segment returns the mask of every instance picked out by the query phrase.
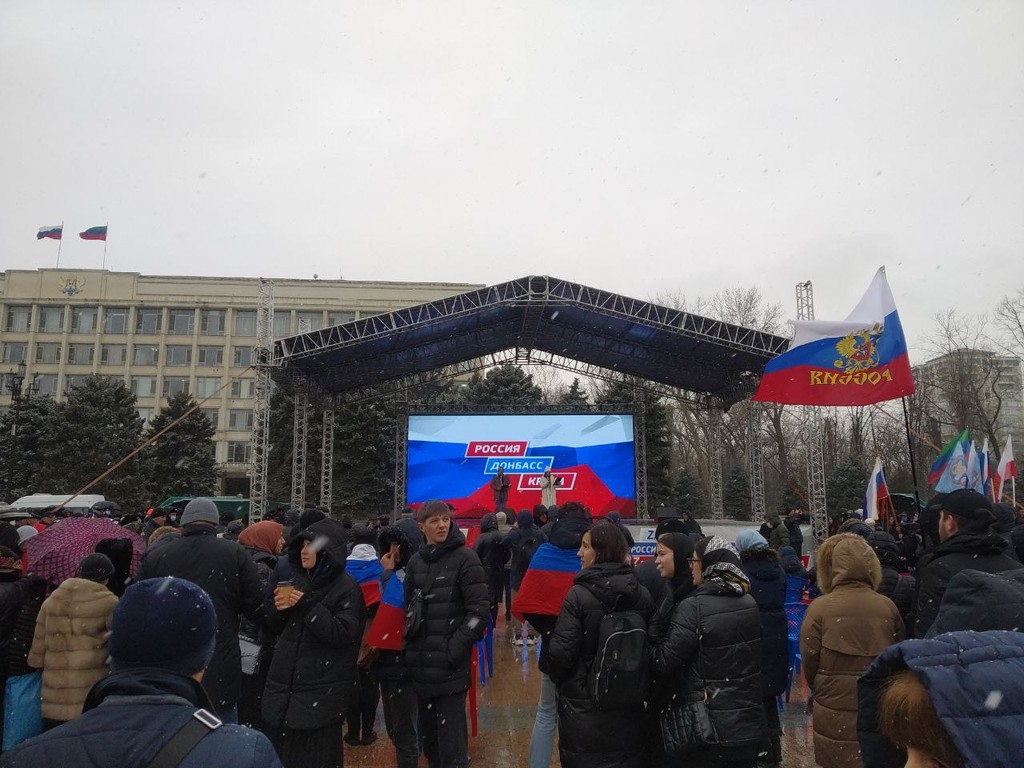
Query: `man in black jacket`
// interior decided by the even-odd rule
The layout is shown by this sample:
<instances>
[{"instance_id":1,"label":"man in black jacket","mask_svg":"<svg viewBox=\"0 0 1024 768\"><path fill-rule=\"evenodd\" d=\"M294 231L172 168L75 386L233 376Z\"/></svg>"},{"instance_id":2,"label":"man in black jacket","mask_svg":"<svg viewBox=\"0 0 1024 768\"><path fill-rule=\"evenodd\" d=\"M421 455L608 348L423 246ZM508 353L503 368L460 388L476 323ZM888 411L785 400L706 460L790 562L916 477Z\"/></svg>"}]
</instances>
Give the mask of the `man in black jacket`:
<instances>
[{"instance_id":1,"label":"man in black jacket","mask_svg":"<svg viewBox=\"0 0 1024 768\"><path fill-rule=\"evenodd\" d=\"M478 556L465 546L465 538L454 523L445 502L433 500L422 504L416 515L427 543L409 562L404 586L406 603L413 610L414 601L422 606L421 618L415 627L407 627L404 649L419 702L423 749L431 768L462 768L469 765L466 696L471 680L471 656L474 645L485 633L489 616L489 601L485 575Z\"/></svg>"},{"instance_id":2,"label":"man in black jacket","mask_svg":"<svg viewBox=\"0 0 1024 768\"><path fill-rule=\"evenodd\" d=\"M989 573L997 573L1022 567L1019 563L1004 552L1008 546L1007 541L992 529L995 519L990 500L970 488L951 492L943 499L939 519L938 533L940 542L931 552L922 557L918 568L913 637L924 637L936 617L944 594L951 578L965 568Z\"/></svg>"},{"instance_id":3,"label":"man in black jacket","mask_svg":"<svg viewBox=\"0 0 1024 768\"><path fill-rule=\"evenodd\" d=\"M480 534L473 547L481 561L486 577L491 609L491 620L495 625L498 612L498 603L503 589L504 565L508 557L508 552L502 545L502 535L498 529L497 516L493 513L487 513L480 520Z\"/></svg>"},{"instance_id":4,"label":"man in black jacket","mask_svg":"<svg viewBox=\"0 0 1024 768\"><path fill-rule=\"evenodd\" d=\"M216 506L210 499L198 498L190 501L183 512L181 520L183 536L146 552L136 577L137 581L160 576L173 576L186 579L200 586L210 597L216 609L218 625L215 651L204 678L204 685L216 708L216 714L223 722L236 723L241 684L241 660L238 638L239 613L243 613L258 622L262 621L262 587L256 566L243 548L236 542L216 537L219 513Z\"/></svg>"}]
</instances>

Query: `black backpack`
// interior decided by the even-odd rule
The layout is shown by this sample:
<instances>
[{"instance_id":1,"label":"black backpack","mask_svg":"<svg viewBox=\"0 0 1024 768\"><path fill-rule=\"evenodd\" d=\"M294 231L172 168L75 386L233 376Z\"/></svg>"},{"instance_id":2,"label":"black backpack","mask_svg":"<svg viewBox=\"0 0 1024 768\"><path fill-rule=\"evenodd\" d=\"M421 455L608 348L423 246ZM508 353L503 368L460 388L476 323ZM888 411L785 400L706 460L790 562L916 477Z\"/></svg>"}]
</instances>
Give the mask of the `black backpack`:
<instances>
[{"instance_id":1,"label":"black backpack","mask_svg":"<svg viewBox=\"0 0 1024 768\"><path fill-rule=\"evenodd\" d=\"M643 616L635 610L613 610L601 617L598 630L597 650L588 674L588 689L598 708L602 710L642 710L646 705L648 694L648 646L647 623Z\"/></svg>"}]
</instances>

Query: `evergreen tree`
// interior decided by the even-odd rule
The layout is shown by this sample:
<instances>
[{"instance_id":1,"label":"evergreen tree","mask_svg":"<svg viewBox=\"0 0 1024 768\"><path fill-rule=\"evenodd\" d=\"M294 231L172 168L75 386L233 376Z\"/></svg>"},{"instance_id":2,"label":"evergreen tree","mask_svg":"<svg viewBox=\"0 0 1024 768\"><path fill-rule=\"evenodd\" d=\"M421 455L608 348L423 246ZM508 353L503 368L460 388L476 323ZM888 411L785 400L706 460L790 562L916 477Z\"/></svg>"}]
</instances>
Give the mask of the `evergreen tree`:
<instances>
[{"instance_id":1,"label":"evergreen tree","mask_svg":"<svg viewBox=\"0 0 1024 768\"><path fill-rule=\"evenodd\" d=\"M838 513L855 510L862 507L868 480L869 469L861 455L847 455L840 460L826 481L826 498L829 510Z\"/></svg>"},{"instance_id":2,"label":"evergreen tree","mask_svg":"<svg viewBox=\"0 0 1024 768\"><path fill-rule=\"evenodd\" d=\"M343 406L336 409L332 511L336 514L350 516L357 521L370 515L390 512L394 504L395 450L396 431L394 402L381 398Z\"/></svg>"},{"instance_id":3,"label":"evergreen tree","mask_svg":"<svg viewBox=\"0 0 1024 768\"><path fill-rule=\"evenodd\" d=\"M0 478L0 500L13 501L22 496L35 492L41 474L44 478L42 453L55 405L50 397L22 397L19 403L0 415L0 456L2 460L2 474Z\"/></svg>"},{"instance_id":4,"label":"evergreen tree","mask_svg":"<svg viewBox=\"0 0 1024 768\"><path fill-rule=\"evenodd\" d=\"M149 499L154 504L169 495L185 495L208 496L214 494L218 473L215 457L214 427L207 417L197 408L143 451ZM159 433L198 404L186 391L170 397L166 404L151 422L146 433L146 440Z\"/></svg>"},{"instance_id":5,"label":"evergreen tree","mask_svg":"<svg viewBox=\"0 0 1024 768\"><path fill-rule=\"evenodd\" d=\"M142 421L137 412L135 397L120 380L112 381L94 375L70 391L66 401L56 406L43 450L43 466L36 490L40 492L60 493L77 491L136 449L141 442ZM89 490L118 502L125 510L142 508L147 500L147 488L139 457L134 456Z\"/></svg>"},{"instance_id":6,"label":"evergreen tree","mask_svg":"<svg viewBox=\"0 0 1024 768\"><path fill-rule=\"evenodd\" d=\"M752 513L749 478L741 468L737 467L728 471L723 480L723 506L725 518L748 521L752 519Z\"/></svg>"},{"instance_id":7,"label":"evergreen tree","mask_svg":"<svg viewBox=\"0 0 1024 768\"><path fill-rule=\"evenodd\" d=\"M707 504L701 483L689 467L684 466L678 471L674 488L676 503L683 510L689 511L693 517L705 517L707 513Z\"/></svg>"},{"instance_id":8,"label":"evergreen tree","mask_svg":"<svg viewBox=\"0 0 1024 768\"><path fill-rule=\"evenodd\" d=\"M581 386L580 380L577 376L573 381L569 388L562 392L558 399L558 403L564 405L584 405L589 404L589 397L586 391Z\"/></svg>"},{"instance_id":9,"label":"evergreen tree","mask_svg":"<svg viewBox=\"0 0 1024 768\"><path fill-rule=\"evenodd\" d=\"M506 364L490 369L485 378L475 373L465 390L465 399L467 403L479 405L490 405L494 404L522 406L536 405L543 402L543 391L534 383L532 375L528 374L516 365Z\"/></svg>"}]
</instances>

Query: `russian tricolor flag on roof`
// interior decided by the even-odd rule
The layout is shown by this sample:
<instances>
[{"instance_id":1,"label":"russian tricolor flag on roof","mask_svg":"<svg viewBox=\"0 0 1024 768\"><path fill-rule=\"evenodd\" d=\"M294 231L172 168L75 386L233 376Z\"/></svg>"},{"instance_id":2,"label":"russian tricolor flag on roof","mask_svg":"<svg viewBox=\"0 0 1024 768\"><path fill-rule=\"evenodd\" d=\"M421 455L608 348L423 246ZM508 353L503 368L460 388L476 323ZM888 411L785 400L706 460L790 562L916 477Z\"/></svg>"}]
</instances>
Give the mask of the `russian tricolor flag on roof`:
<instances>
[{"instance_id":1,"label":"russian tricolor flag on roof","mask_svg":"<svg viewBox=\"0 0 1024 768\"><path fill-rule=\"evenodd\" d=\"M367 645L384 650L393 650L398 651L402 649L404 622L405 618L404 585L402 578L396 573L384 584L380 605L370 627L366 640Z\"/></svg>"},{"instance_id":2,"label":"russian tricolor flag on roof","mask_svg":"<svg viewBox=\"0 0 1024 768\"><path fill-rule=\"evenodd\" d=\"M877 272L866 293L845 321L795 321L795 334L788 350L767 363L754 400L799 405L844 406L866 405L912 394L915 389L909 362L907 344L883 266Z\"/></svg>"},{"instance_id":3,"label":"russian tricolor flag on roof","mask_svg":"<svg viewBox=\"0 0 1024 768\"><path fill-rule=\"evenodd\" d=\"M47 238L61 240L62 238L62 231L63 225L59 225L53 226L40 227L37 234L37 240Z\"/></svg>"},{"instance_id":4,"label":"russian tricolor flag on roof","mask_svg":"<svg viewBox=\"0 0 1024 768\"><path fill-rule=\"evenodd\" d=\"M573 584L576 575L581 569L581 561L575 550L562 549L549 543L544 543L536 551L524 576L520 587L513 600L511 608L513 615L522 620L524 614L558 615L566 595Z\"/></svg>"}]
</instances>

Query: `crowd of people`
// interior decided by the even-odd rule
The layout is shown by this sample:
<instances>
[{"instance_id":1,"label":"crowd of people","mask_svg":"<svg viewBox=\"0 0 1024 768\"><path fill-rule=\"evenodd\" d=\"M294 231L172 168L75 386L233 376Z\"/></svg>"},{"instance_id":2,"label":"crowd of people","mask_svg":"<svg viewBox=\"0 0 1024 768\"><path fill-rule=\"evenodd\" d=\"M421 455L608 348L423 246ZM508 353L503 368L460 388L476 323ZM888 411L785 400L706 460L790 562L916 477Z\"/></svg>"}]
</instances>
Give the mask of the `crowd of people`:
<instances>
[{"instance_id":1,"label":"crowd of people","mask_svg":"<svg viewBox=\"0 0 1024 768\"><path fill-rule=\"evenodd\" d=\"M5 718L2 768L109 765L341 767L346 750L374 743L378 707L399 768L468 766L467 702L474 646L504 615L507 638L518 644L538 644L540 683L529 754L529 768L548 768L556 753L562 766L692 766L734 768L784 765L778 699L792 682L798 652L811 694L815 760L822 768L1018 765L1024 737L1024 567L1024 527L1012 509L965 490L936 496L917 518L886 526L855 517L822 543L807 571L798 514L770 515L761 529L743 529L733 541L706 535L689 515L657 521L654 559L635 562L631 533L616 514L596 518L578 502L484 515L469 547L447 503L431 500L391 521L375 517L353 527L318 509L287 511L251 525L223 517L210 499L193 499L182 511L156 510L145 520L127 521L122 543L105 540L81 557L70 579L33 571L29 540L63 524L51 516L0 525L0 636ZM146 548L133 567L132 542L137 534ZM795 648L789 630L794 615L802 616Z\"/></svg>"}]
</instances>

